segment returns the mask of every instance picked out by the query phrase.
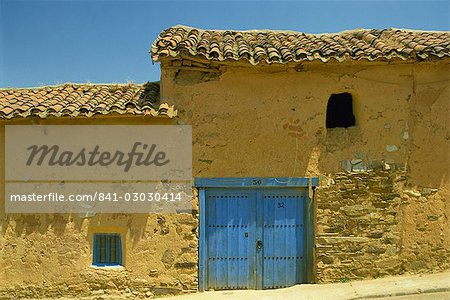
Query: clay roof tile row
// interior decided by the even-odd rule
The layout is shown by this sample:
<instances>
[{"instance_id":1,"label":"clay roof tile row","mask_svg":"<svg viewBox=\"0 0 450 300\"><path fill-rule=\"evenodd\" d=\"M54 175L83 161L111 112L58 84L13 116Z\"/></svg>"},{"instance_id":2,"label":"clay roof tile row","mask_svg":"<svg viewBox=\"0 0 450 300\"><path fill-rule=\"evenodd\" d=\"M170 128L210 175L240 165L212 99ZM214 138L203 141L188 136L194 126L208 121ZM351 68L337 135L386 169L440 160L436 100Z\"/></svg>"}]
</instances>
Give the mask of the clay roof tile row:
<instances>
[{"instance_id":1,"label":"clay roof tile row","mask_svg":"<svg viewBox=\"0 0 450 300\"><path fill-rule=\"evenodd\" d=\"M260 30L243 31L203 30L179 25L162 31L159 36L153 44L150 52L155 62L168 57L175 58L185 55L201 58L212 61L229 61L246 60L254 65L264 61L268 63L283 63L319 60L326 62L333 58L340 62L346 60L390 60L398 58L402 60L416 60L437 59L450 56L450 32L417 31L413 30L399 29L370 30L362 29L330 34L307 34L299 32Z\"/></svg>"},{"instance_id":2,"label":"clay roof tile row","mask_svg":"<svg viewBox=\"0 0 450 300\"><path fill-rule=\"evenodd\" d=\"M48 87L6 89L0 89L0 119L4 119L34 117L46 118L47 117L75 117L79 116L90 117L97 115L105 115L114 113L119 114L124 114L158 116L161 115L171 118L176 116L177 112L174 107L165 103L159 104L159 83L147 83L142 85L136 84L66 84Z\"/></svg>"}]
</instances>

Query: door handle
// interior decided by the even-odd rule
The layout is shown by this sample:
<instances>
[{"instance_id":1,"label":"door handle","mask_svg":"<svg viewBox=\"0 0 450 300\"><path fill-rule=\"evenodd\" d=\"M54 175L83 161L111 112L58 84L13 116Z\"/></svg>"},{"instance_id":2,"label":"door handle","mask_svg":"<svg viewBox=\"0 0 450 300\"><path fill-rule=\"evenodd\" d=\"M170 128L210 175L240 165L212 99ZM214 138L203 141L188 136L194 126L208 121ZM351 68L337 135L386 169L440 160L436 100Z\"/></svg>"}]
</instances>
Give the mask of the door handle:
<instances>
[{"instance_id":1,"label":"door handle","mask_svg":"<svg viewBox=\"0 0 450 300\"><path fill-rule=\"evenodd\" d=\"M259 250L262 249L263 245L262 241L260 240L258 240L256 244L256 248Z\"/></svg>"}]
</instances>

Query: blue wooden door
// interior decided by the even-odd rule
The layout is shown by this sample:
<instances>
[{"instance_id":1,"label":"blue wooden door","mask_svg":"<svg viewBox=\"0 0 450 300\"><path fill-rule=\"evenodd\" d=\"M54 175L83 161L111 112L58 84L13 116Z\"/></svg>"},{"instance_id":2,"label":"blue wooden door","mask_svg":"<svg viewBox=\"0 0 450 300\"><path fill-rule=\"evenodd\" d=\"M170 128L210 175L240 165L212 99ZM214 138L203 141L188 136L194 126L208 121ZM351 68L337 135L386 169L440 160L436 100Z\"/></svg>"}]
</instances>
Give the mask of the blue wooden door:
<instances>
[{"instance_id":1,"label":"blue wooden door","mask_svg":"<svg viewBox=\"0 0 450 300\"><path fill-rule=\"evenodd\" d=\"M294 189L264 189L261 193L261 199L259 202L263 207L263 220L262 218L263 234L262 285L264 289L288 287L304 281L305 265L305 232L304 228L305 208L305 194L304 190Z\"/></svg>"},{"instance_id":2,"label":"blue wooden door","mask_svg":"<svg viewBox=\"0 0 450 300\"><path fill-rule=\"evenodd\" d=\"M205 190L206 210L206 242L207 254L206 289L263 289L286 287L304 282L305 221L305 189L287 188L209 188Z\"/></svg>"},{"instance_id":3,"label":"blue wooden door","mask_svg":"<svg viewBox=\"0 0 450 300\"><path fill-rule=\"evenodd\" d=\"M205 194L207 207L206 211L207 229L207 289L239 289L256 288L256 259L255 255L256 227L256 190L250 189L224 189L212 188L206 190Z\"/></svg>"}]
</instances>

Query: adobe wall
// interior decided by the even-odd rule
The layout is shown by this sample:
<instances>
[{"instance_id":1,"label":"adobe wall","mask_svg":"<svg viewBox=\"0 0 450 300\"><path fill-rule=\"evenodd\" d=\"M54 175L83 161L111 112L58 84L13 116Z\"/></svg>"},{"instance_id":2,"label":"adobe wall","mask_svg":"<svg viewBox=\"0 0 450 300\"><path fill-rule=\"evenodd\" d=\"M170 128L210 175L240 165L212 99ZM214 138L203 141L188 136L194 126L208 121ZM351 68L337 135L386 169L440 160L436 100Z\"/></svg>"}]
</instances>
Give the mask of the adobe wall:
<instances>
[{"instance_id":1,"label":"adobe wall","mask_svg":"<svg viewBox=\"0 0 450 300\"><path fill-rule=\"evenodd\" d=\"M243 67L219 66L219 72L180 71L164 62L161 80L161 101L176 104L180 117L174 120L110 117L90 119L68 119L46 120L46 124L187 124L193 125L193 177L319 176L321 185L316 191L316 282L342 281L395 274L427 272L450 268L449 183L449 74L448 61L438 63L404 64L326 64L314 63L295 66L271 67ZM0 297L45 297L61 295L83 295L93 293L106 296L119 293L134 297L149 297L162 294L194 291L197 287L197 243L198 214L160 215L97 215L88 219L78 215L13 215L4 213L4 203L0 200ZM92 267L92 234L95 230L120 232L125 236L124 269L100 269ZM325 125L326 104L331 93L349 92L353 95L356 124L355 128L326 130ZM4 133L1 129L0 167L4 168ZM4 185L0 184L0 195L4 196ZM0 172L0 181L4 183L4 172ZM45 121L33 120L37 125Z\"/></svg>"},{"instance_id":2,"label":"adobe wall","mask_svg":"<svg viewBox=\"0 0 450 300\"><path fill-rule=\"evenodd\" d=\"M414 184L438 187L449 183L448 165L449 115L449 83L450 77L449 60L443 60L439 63L394 63L389 64L371 63L331 64L315 63L282 67L268 66L242 67L220 66L218 74L178 69L163 62L161 78L161 100L175 104L179 112L179 123L193 125L194 176L303 176L314 171L325 174L341 171L343 163L349 171L348 163L353 159L361 159L360 169L374 161L384 161L390 164L408 165L408 179ZM350 92L353 96L356 127L326 131L325 124L327 101L332 93Z\"/></svg>"},{"instance_id":3,"label":"adobe wall","mask_svg":"<svg viewBox=\"0 0 450 300\"><path fill-rule=\"evenodd\" d=\"M15 299L24 297L37 298L66 296L79 297L93 294L106 299L112 295L127 296L131 298L146 298L161 295L197 291L197 246L198 208L194 206L193 214L99 214L89 217L78 214L6 214L4 208L4 123L0 129L0 165L2 169L0 173L0 299ZM96 268L92 266L93 240L93 232L103 233L113 232L122 234L123 258L124 268ZM125 125L172 124L173 120L125 117L105 117L92 119L76 118L22 121L10 121L6 124L98 124Z\"/></svg>"},{"instance_id":4,"label":"adobe wall","mask_svg":"<svg viewBox=\"0 0 450 300\"><path fill-rule=\"evenodd\" d=\"M201 72L193 69L203 62L162 62L161 99L179 108L179 124L193 124L193 163L194 177L319 176L321 185L316 192L316 282L343 281L406 273L431 272L450 268L449 139L449 81L450 77L449 60L437 63L361 63L335 64L309 63L276 67L264 65L250 68L242 66L212 65L214 72ZM327 101L332 93L350 92L353 96L356 127L327 130L325 125Z\"/></svg>"}]
</instances>

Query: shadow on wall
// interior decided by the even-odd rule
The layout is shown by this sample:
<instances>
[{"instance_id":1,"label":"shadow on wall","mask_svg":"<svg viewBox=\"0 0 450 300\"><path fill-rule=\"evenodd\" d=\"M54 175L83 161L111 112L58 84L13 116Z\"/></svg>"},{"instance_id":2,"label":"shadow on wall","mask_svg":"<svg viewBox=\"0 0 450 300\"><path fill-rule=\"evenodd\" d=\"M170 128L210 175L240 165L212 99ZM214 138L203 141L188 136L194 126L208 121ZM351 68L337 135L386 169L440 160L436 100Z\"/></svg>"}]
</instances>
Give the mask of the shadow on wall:
<instances>
[{"instance_id":1,"label":"shadow on wall","mask_svg":"<svg viewBox=\"0 0 450 300\"><path fill-rule=\"evenodd\" d=\"M2 208L1 221L1 230L2 236L8 239L10 238L37 233L44 235L51 233L57 237L67 236L81 234L86 238L92 248L92 234L98 232L111 232L116 231L122 233L133 245L137 244L144 234L148 219L148 214L98 214L89 218L80 217L80 214L8 214L4 212L4 208Z\"/></svg>"},{"instance_id":2,"label":"shadow on wall","mask_svg":"<svg viewBox=\"0 0 450 300\"><path fill-rule=\"evenodd\" d=\"M147 225L149 214L99 214L89 219L88 238L92 247L92 234L97 233L103 233L114 232L121 233L128 238L126 239L132 242L133 246L137 244L144 236L145 229Z\"/></svg>"},{"instance_id":3,"label":"shadow on wall","mask_svg":"<svg viewBox=\"0 0 450 300\"><path fill-rule=\"evenodd\" d=\"M17 237L34 233L44 234L51 230L55 235L60 236L66 233L65 232L68 224L73 222L73 228L81 232L81 229L83 220L79 218L74 218L69 214L12 214L2 213L3 218L1 223L2 233L5 236L8 231L8 234L13 233Z\"/></svg>"}]
</instances>

